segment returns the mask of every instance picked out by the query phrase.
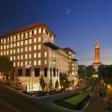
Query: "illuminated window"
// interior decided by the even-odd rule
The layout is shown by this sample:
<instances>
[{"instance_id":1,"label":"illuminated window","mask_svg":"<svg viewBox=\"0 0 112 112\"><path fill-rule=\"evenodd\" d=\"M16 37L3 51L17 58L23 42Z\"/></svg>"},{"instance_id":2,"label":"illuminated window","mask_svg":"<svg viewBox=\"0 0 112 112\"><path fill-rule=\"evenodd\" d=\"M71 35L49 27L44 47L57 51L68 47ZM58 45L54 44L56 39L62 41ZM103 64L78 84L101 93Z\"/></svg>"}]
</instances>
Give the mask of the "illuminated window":
<instances>
[{"instance_id":1,"label":"illuminated window","mask_svg":"<svg viewBox=\"0 0 112 112\"><path fill-rule=\"evenodd\" d=\"M71 54L71 52L68 53Z\"/></svg>"},{"instance_id":2,"label":"illuminated window","mask_svg":"<svg viewBox=\"0 0 112 112\"><path fill-rule=\"evenodd\" d=\"M1 39L1 43L3 43L3 39Z\"/></svg>"},{"instance_id":3,"label":"illuminated window","mask_svg":"<svg viewBox=\"0 0 112 112\"><path fill-rule=\"evenodd\" d=\"M35 46L34 44L34 50L38 49L37 48L36 44Z\"/></svg>"},{"instance_id":4,"label":"illuminated window","mask_svg":"<svg viewBox=\"0 0 112 112\"><path fill-rule=\"evenodd\" d=\"M36 52L35 54L34 52L34 58L38 57L37 56Z\"/></svg>"},{"instance_id":5,"label":"illuminated window","mask_svg":"<svg viewBox=\"0 0 112 112\"><path fill-rule=\"evenodd\" d=\"M31 51L31 47L30 45L28 50Z\"/></svg>"},{"instance_id":6,"label":"illuminated window","mask_svg":"<svg viewBox=\"0 0 112 112\"><path fill-rule=\"evenodd\" d=\"M14 47L16 47L16 43L14 43Z\"/></svg>"},{"instance_id":7,"label":"illuminated window","mask_svg":"<svg viewBox=\"0 0 112 112\"><path fill-rule=\"evenodd\" d=\"M27 52L28 51L28 47L25 47L25 51Z\"/></svg>"},{"instance_id":8,"label":"illuminated window","mask_svg":"<svg viewBox=\"0 0 112 112\"><path fill-rule=\"evenodd\" d=\"M11 38L11 42L13 42L13 37L11 35L10 40Z\"/></svg>"},{"instance_id":9,"label":"illuminated window","mask_svg":"<svg viewBox=\"0 0 112 112\"><path fill-rule=\"evenodd\" d=\"M30 38L32 35L32 31L30 31L29 34Z\"/></svg>"},{"instance_id":10,"label":"illuminated window","mask_svg":"<svg viewBox=\"0 0 112 112\"><path fill-rule=\"evenodd\" d=\"M51 38L52 42L54 39L53 35Z\"/></svg>"},{"instance_id":11,"label":"illuminated window","mask_svg":"<svg viewBox=\"0 0 112 112\"><path fill-rule=\"evenodd\" d=\"M17 52L18 53L20 53L20 49L18 47Z\"/></svg>"},{"instance_id":12,"label":"illuminated window","mask_svg":"<svg viewBox=\"0 0 112 112\"><path fill-rule=\"evenodd\" d=\"M21 55L21 60L23 60L23 55Z\"/></svg>"},{"instance_id":13,"label":"illuminated window","mask_svg":"<svg viewBox=\"0 0 112 112\"><path fill-rule=\"evenodd\" d=\"M4 51L4 55L6 55L6 51Z\"/></svg>"},{"instance_id":14,"label":"illuminated window","mask_svg":"<svg viewBox=\"0 0 112 112\"><path fill-rule=\"evenodd\" d=\"M19 42L20 38L20 35L17 35L17 39Z\"/></svg>"},{"instance_id":15,"label":"illuminated window","mask_svg":"<svg viewBox=\"0 0 112 112\"><path fill-rule=\"evenodd\" d=\"M25 61L25 65L29 64L27 63L29 62Z\"/></svg>"},{"instance_id":16,"label":"illuminated window","mask_svg":"<svg viewBox=\"0 0 112 112\"><path fill-rule=\"evenodd\" d=\"M45 50L44 55L44 57L47 57L47 52Z\"/></svg>"},{"instance_id":17,"label":"illuminated window","mask_svg":"<svg viewBox=\"0 0 112 112\"><path fill-rule=\"evenodd\" d=\"M21 41L21 45L23 45L23 41Z\"/></svg>"},{"instance_id":18,"label":"illuminated window","mask_svg":"<svg viewBox=\"0 0 112 112\"><path fill-rule=\"evenodd\" d=\"M28 40L25 40L25 45L29 44L28 43Z\"/></svg>"},{"instance_id":19,"label":"illuminated window","mask_svg":"<svg viewBox=\"0 0 112 112\"><path fill-rule=\"evenodd\" d=\"M47 60L45 60L45 66L47 64Z\"/></svg>"},{"instance_id":20,"label":"illuminated window","mask_svg":"<svg viewBox=\"0 0 112 112\"><path fill-rule=\"evenodd\" d=\"M21 59L20 58L20 56L17 56L17 60Z\"/></svg>"},{"instance_id":21,"label":"illuminated window","mask_svg":"<svg viewBox=\"0 0 112 112\"><path fill-rule=\"evenodd\" d=\"M26 55L25 53L25 59L29 58L28 57L27 53Z\"/></svg>"},{"instance_id":22,"label":"illuminated window","mask_svg":"<svg viewBox=\"0 0 112 112\"><path fill-rule=\"evenodd\" d=\"M34 38L34 43L38 42L37 41L37 38Z\"/></svg>"},{"instance_id":23,"label":"illuminated window","mask_svg":"<svg viewBox=\"0 0 112 112\"><path fill-rule=\"evenodd\" d=\"M6 43L6 39L4 37L4 43Z\"/></svg>"},{"instance_id":24,"label":"illuminated window","mask_svg":"<svg viewBox=\"0 0 112 112\"><path fill-rule=\"evenodd\" d=\"M20 62L17 62L17 65L20 66Z\"/></svg>"},{"instance_id":25,"label":"illuminated window","mask_svg":"<svg viewBox=\"0 0 112 112\"><path fill-rule=\"evenodd\" d=\"M29 39L29 44L33 43L32 42L32 39Z\"/></svg>"},{"instance_id":26,"label":"illuminated window","mask_svg":"<svg viewBox=\"0 0 112 112\"><path fill-rule=\"evenodd\" d=\"M3 55L3 52L1 50L1 55Z\"/></svg>"},{"instance_id":27,"label":"illuminated window","mask_svg":"<svg viewBox=\"0 0 112 112\"><path fill-rule=\"evenodd\" d=\"M29 59L31 59L31 54L29 54Z\"/></svg>"},{"instance_id":28,"label":"illuminated window","mask_svg":"<svg viewBox=\"0 0 112 112\"><path fill-rule=\"evenodd\" d=\"M7 50L9 48L9 44L7 44Z\"/></svg>"},{"instance_id":29,"label":"illuminated window","mask_svg":"<svg viewBox=\"0 0 112 112\"><path fill-rule=\"evenodd\" d=\"M7 49L7 54L8 56L9 52Z\"/></svg>"},{"instance_id":30,"label":"illuminated window","mask_svg":"<svg viewBox=\"0 0 112 112\"><path fill-rule=\"evenodd\" d=\"M21 66L23 66L23 62L21 62Z\"/></svg>"},{"instance_id":31,"label":"illuminated window","mask_svg":"<svg viewBox=\"0 0 112 112\"><path fill-rule=\"evenodd\" d=\"M34 33L35 34L37 34L37 30L35 28Z\"/></svg>"},{"instance_id":32,"label":"illuminated window","mask_svg":"<svg viewBox=\"0 0 112 112\"><path fill-rule=\"evenodd\" d=\"M41 28L39 28L38 31L38 33L41 33Z\"/></svg>"},{"instance_id":33,"label":"illuminated window","mask_svg":"<svg viewBox=\"0 0 112 112\"><path fill-rule=\"evenodd\" d=\"M38 37L38 42L41 42L41 37Z\"/></svg>"},{"instance_id":34,"label":"illuminated window","mask_svg":"<svg viewBox=\"0 0 112 112\"><path fill-rule=\"evenodd\" d=\"M41 53L38 53L38 58L42 57L41 56Z\"/></svg>"},{"instance_id":35,"label":"illuminated window","mask_svg":"<svg viewBox=\"0 0 112 112\"><path fill-rule=\"evenodd\" d=\"M34 64L35 65L37 65L37 61L35 59Z\"/></svg>"},{"instance_id":36,"label":"illuminated window","mask_svg":"<svg viewBox=\"0 0 112 112\"><path fill-rule=\"evenodd\" d=\"M12 54L12 50L10 50L10 54Z\"/></svg>"},{"instance_id":37,"label":"illuminated window","mask_svg":"<svg viewBox=\"0 0 112 112\"><path fill-rule=\"evenodd\" d=\"M10 44L10 48L12 48L12 44Z\"/></svg>"},{"instance_id":38,"label":"illuminated window","mask_svg":"<svg viewBox=\"0 0 112 112\"><path fill-rule=\"evenodd\" d=\"M41 45L38 45L38 49L41 49Z\"/></svg>"},{"instance_id":39,"label":"illuminated window","mask_svg":"<svg viewBox=\"0 0 112 112\"><path fill-rule=\"evenodd\" d=\"M28 33L26 31L25 36L26 40L28 37Z\"/></svg>"},{"instance_id":40,"label":"illuminated window","mask_svg":"<svg viewBox=\"0 0 112 112\"><path fill-rule=\"evenodd\" d=\"M30 66L31 65L31 61L29 61Z\"/></svg>"},{"instance_id":41,"label":"illuminated window","mask_svg":"<svg viewBox=\"0 0 112 112\"><path fill-rule=\"evenodd\" d=\"M9 36L7 39L7 43L9 43Z\"/></svg>"},{"instance_id":42,"label":"illuminated window","mask_svg":"<svg viewBox=\"0 0 112 112\"><path fill-rule=\"evenodd\" d=\"M14 42L16 42L16 36L12 37L14 38Z\"/></svg>"},{"instance_id":43,"label":"illuminated window","mask_svg":"<svg viewBox=\"0 0 112 112\"><path fill-rule=\"evenodd\" d=\"M43 33L45 34L45 29L43 29Z\"/></svg>"},{"instance_id":44,"label":"illuminated window","mask_svg":"<svg viewBox=\"0 0 112 112\"><path fill-rule=\"evenodd\" d=\"M6 49L6 45L4 45L4 49Z\"/></svg>"},{"instance_id":45,"label":"illuminated window","mask_svg":"<svg viewBox=\"0 0 112 112\"><path fill-rule=\"evenodd\" d=\"M15 62L13 62L13 66L15 67Z\"/></svg>"},{"instance_id":46,"label":"illuminated window","mask_svg":"<svg viewBox=\"0 0 112 112\"><path fill-rule=\"evenodd\" d=\"M10 61L12 61L12 55L10 58Z\"/></svg>"},{"instance_id":47,"label":"illuminated window","mask_svg":"<svg viewBox=\"0 0 112 112\"><path fill-rule=\"evenodd\" d=\"M20 46L20 42L17 42L17 46Z\"/></svg>"},{"instance_id":48,"label":"illuminated window","mask_svg":"<svg viewBox=\"0 0 112 112\"><path fill-rule=\"evenodd\" d=\"M72 72L72 75L74 75L74 72Z\"/></svg>"},{"instance_id":49,"label":"illuminated window","mask_svg":"<svg viewBox=\"0 0 112 112\"><path fill-rule=\"evenodd\" d=\"M23 52L23 48L21 48L21 52Z\"/></svg>"},{"instance_id":50,"label":"illuminated window","mask_svg":"<svg viewBox=\"0 0 112 112\"><path fill-rule=\"evenodd\" d=\"M38 60L38 65L41 65L41 60Z\"/></svg>"}]
</instances>

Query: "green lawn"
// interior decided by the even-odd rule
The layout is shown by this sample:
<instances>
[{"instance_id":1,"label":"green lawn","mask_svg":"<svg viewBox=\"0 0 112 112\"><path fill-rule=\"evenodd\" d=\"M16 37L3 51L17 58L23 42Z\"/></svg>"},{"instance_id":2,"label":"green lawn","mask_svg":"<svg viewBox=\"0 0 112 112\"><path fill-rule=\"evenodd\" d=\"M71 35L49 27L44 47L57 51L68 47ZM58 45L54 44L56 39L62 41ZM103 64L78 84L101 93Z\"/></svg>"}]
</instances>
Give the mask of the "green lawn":
<instances>
[{"instance_id":1,"label":"green lawn","mask_svg":"<svg viewBox=\"0 0 112 112\"><path fill-rule=\"evenodd\" d=\"M76 105L80 103L82 101L88 96L88 92L91 92L92 91L92 87L91 86L87 88L83 91L83 92L77 95L70 98L63 100L66 102L71 104Z\"/></svg>"},{"instance_id":2,"label":"green lawn","mask_svg":"<svg viewBox=\"0 0 112 112\"><path fill-rule=\"evenodd\" d=\"M91 86L87 88L86 88L85 92L91 92L92 91L92 87Z\"/></svg>"},{"instance_id":3,"label":"green lawn","mask_svg":"<svg viewBox=\"0 0 112 112\"><path fill-rule=\"evenodd\" d=\"M80 103L83 99L87 97L87 94L82 93L82 94L77 95L65 100L64 101L71 104L76 105Z\"/></svg>"}]
</instances>

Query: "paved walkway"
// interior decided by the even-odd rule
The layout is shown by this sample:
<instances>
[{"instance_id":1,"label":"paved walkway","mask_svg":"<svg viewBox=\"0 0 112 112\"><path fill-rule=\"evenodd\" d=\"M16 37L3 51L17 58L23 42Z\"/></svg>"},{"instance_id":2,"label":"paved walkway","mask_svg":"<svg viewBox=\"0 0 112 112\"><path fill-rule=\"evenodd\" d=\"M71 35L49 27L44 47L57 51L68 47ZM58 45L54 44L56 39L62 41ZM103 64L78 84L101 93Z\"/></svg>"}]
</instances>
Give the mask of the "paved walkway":
<instances>
[{"instance_id":1,"label":"paved walkway","mask_svg":"<svg viewBox=\"0 0 112 112\"><path fill-rule=\"evenodd\" d=\"M104 99L100 97L99 92L99 86L98 84L94 92L93 93L92 97L89 104L88 105L85 111L86 112L106 112L106 103Z\"/></svg>"}]
</instances>

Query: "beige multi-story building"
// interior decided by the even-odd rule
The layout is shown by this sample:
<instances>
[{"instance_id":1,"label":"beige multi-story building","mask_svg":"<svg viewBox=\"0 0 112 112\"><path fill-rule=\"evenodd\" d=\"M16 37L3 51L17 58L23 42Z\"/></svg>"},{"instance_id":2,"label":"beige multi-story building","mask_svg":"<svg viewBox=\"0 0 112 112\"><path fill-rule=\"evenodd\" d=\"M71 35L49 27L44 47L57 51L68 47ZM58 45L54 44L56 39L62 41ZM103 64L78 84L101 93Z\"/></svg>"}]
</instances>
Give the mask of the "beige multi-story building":
<instances>
[{"instance_id":1,"label":"beige multi-story building","mask_svg":"<svg viewBox=\"0 0 112 112\"><path fill-rule=\"evenodd\" d=\"M53 83L53 87L55 87L55 83L56 81L60 82L59 77L60 73L66 73L70 76L74 76L71 80L76 77L77 77L77 62L75 58L75 54L76 54L72 49L68 48L61 48L56 45L55 44L55 38L56 36L54 32L45 25L43 24L34 24L18 30L14 31L16 32L11 32L1 36L0 41L0 56L8 56L13 63L15 76L14 79L19 81L23 86L24 90L27 85L27 91L38 90L40 89L39 78L42 74L44 76L44 80L48 86L51 79L52 78Z\"/></svg>"}]
</instances>

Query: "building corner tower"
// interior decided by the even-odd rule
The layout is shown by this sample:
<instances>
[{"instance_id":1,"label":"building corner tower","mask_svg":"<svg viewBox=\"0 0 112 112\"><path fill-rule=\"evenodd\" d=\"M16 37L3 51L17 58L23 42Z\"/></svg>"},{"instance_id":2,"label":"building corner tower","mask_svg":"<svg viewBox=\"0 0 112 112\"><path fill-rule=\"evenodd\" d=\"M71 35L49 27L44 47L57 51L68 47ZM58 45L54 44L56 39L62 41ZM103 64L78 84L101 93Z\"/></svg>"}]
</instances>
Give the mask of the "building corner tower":
<instances>
[{"instance_id":1,"label":"building corner tower","mask_svg":"<svg viewBox=\"0 0 112 112\"><path fill-rule=\"evenodd\" d=\"M96 41L95 52L95 60L93 64L93 66L96 72L97 70L98 72L98 68L101 64L100 59L100 45L98 41Z\"/></svg>"}]
</instances>

